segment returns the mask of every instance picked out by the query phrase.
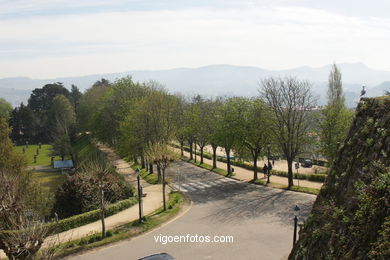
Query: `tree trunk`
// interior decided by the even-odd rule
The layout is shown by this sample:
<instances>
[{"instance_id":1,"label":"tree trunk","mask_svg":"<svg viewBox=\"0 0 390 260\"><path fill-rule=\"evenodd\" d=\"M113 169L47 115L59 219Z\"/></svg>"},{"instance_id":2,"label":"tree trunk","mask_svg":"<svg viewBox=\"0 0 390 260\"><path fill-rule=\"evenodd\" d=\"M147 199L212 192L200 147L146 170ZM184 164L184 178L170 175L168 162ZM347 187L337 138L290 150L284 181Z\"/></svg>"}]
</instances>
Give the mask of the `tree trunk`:
<instances>
[{"instance_id":1,"label":"tree trunk","mask_svg":"<svg viewBox=\"0 0 390 260\"><path fill-rule=\"evenodd\" d=\"M193 160L193 142L189 142L190 152L190 160Z\"/></svg>"},{"instance_id":2,"label":"tree trunk","mask_svg":"<svg viewBox=\"0 0 390 260\"><path fill-rule=\"evenodd\" d=\"M213 153L213 169L217 168L216 161L217 163L217 157L216 153L217 149L217 146L212 145Z\"/></svg>"},{"instance_id":3,"label":"tree trunk","mask_svg":"<svg viewBox=\"0 0 390 260\"><path fill-rule=\"evenodd\" d=\"M184 141L180 141L180 145L181 155L182 158L184 155L184 150L183 145L184 147Z\"/></svg>"},{"instance_id":4,"label":"tree trunk","mask_svg":"<svg viewBox=\"0 0 390 260\"><path fill-rule=\"evenodd\" d=\"M151 163L153 162L149 163L149 173L153 173L154 172L153 169L153 163Z\"/></svg>"},{"instance_id":5,"label":"tree trunk","mask_svg":"<svg viewBox=\"0 0 390 260\"><path fill-rule=\"evenodd\" d=\"M194 142L194 161L196 164L197 160L197 155L196 151L197 145L196 147L196 142Z\"/></svg>"},{"instance_id":6,"label":"tree trunk","mask_svg":"<svg viewBox=\"0 0 390 260\"><path fill-rule=\"evenodd\" d=\"M165 212L166 208L166 202L165 187L165 170L163 167L162 172L162 181L163 185L162 183L163 187L162 185L163 199L163 207Z\"/></svg>"},{"instance_id":7,"label":"tree trunk","mask_svg":"<svg viewBox=\"0 0 390 260\"><path fill-rule=\"evenodd\" d=\"M145 163L145 165L146 169L145 167L146 171L149 171L149 166L148 168L149 165L147 160Z\"/></svg>"},{"instance_id":8,"label":"tree trunk","mask_svg":"<svg viewBox=\"0 0 390 260\"><path fill-rule=\"evenodd\" d=\"M257 166L258 154L257 152L254 152L253 157L254 174L254 177L253 177L255 181L258 180L258 170Z\"/></svg>"},{"instance_id":9,"label":"tree trunk","mask_svg":"<svg viewBox=\"0 0 390 260\"><path fill-rule=\"evenodd\" d=\"M203 154L204 146L201 146L200 149L200 154L201 158L199 159L201 159L200 163L203 164L204 162Z\"/></svg>"},{"instance_id":10,"label":"tree trunk","mask_svg":"<svg viewBox=\"0 0 390 260\"><path fill-rule=\"evenodd\" d=\"M287 158L288 168L288 189L289 189L294 185L293 182L293 160L289 158Z\"/></svg>"},{"instance_id":11,"label":"tree trunk","mask_svg":"<svg viewBox=\"0 0 390 260\"><path fill-rule=\"evenodd\" d=\"M230 149L227 149L225 148L227 159L227 169L228 175L231 175L231 169L230 154Z\"/></svg>"},{"instance_id":12,"label":"tree trunk","mask_svg":"<svg viewBox=\"0 0 390 260\"><path fill-rule=\"evenodd\" d=\"M142 169L145 168L145 159L142 155L141 157L141 167Z\"/></svg>"},{"instance_id":13,"label":"tree trunk","mask_svg":"<svg viewBox=\"0 0 390 260\"><path fill-rule=\"evenodd\" d=\"M159 165L157 163L157 171L158 179L158 183L161 183L161 169Z\"/></svg>"},{"instance_id":14,"label":"tree trunk","mask_svg":"<svg viewBox=\"0 0 390 260\"><path fill-rule=\"evenodd\" d=\"M104 191L105 190L101 189L101 215L102 231L102 237L104 238L106 234L105 221L105 215L104 198Z\"/></svg>"}]
</instances>

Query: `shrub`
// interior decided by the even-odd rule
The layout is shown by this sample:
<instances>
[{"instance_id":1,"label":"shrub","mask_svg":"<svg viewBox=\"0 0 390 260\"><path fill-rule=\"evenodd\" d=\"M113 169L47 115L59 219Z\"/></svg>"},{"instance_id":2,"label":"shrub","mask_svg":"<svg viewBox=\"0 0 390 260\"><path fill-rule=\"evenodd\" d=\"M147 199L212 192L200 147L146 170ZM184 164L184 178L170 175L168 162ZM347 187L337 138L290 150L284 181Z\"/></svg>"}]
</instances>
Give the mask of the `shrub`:
<instances>
[{"instance_id":1,"label":"shrub","mask_svg":"<svg viewBox=\"0 0 390 260\"><path fill-rule=\"evenodd\" d=\"M54 222L47 224L51 233L58 233L90 223L96 221L100 219L100 210L94 210L81 214L77 215ZM113 215L133 205L138 201L134 198L129 199L123 200L113 204L109 205L106 210L106 217Z\"/></svg>"}]
</instances>

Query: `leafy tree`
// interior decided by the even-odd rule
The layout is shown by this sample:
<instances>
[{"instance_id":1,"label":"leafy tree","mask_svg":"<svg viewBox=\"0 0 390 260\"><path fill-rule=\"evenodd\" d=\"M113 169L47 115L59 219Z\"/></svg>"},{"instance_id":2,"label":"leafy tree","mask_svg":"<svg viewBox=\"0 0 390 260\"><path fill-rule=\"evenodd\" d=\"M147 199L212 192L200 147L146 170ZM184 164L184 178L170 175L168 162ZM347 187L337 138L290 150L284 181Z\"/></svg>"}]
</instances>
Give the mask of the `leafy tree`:
<instances>
[{"instance_id":1,"label":"leafy tree","mask_svg":"<svg viewBox=\"0 0 390 260\"><path fill-rule=\"evenodd\" d=\"M22 103L19 107L14 108L11 114L10 120L9 121L12 128L11 138L19 143L25 143L25 141L34 140L36 133L36 118L33 111L27 106Z\"/></svg>"},{"instance_id":2,"label":"leafy tree","mask_svg":"<svg viewBox=\"0 0 390 260\"><path fill-rule=\"evenodd\" d=\"M109 90L112 84L107 80L103 79L102 80L95 82L91 88L87 89L83 95L80 100L78 112L77 117L77 121L79 125L81 131L92 131L93 127L94 119L92 115L97 111L100 105L100 99L104 96L105 92Z\"/></svg>"},{"instance_id":3,"label":"leafy tree","mask_svg":"<svg viewBox=\"0 0 390 260\"><path fill-rule=\"evenodd\" d=\"M330 163L334 160L336 153L338 144L342 142L345 138L351 122L353 114L346 106L342 85L342 77L338 67L334 64L329 76L328 91L328 102L326 106L322 111L322 115L320 125L320 141L322 153Z\"/></svg>"},{"instance_id":4,"label":"leafy tree","mask_svg":"<svg viewBox=\"0 0 390 260\"><path fill-rule=\"evenodd\" d=\"M243 135L241 120L244 114L244 108L246 101L244 98L235 97L228 99L220 105L217 109L218 113L216 122L216 135L215 137L219 146L223 147L225 151L227 158L227 169L228 175L232 175L231 166L231 153L233 149L239 145L242 139L242 133Z\"/></svg>"},{"instance_id":5,"label":"leafy tree","mask_svg":"<svg viewBox=\"0 0 390 260\"><path fill-rule=\"evenodd\" d=\"M57 95L62 95L69 99L70 92L59 82L51 84L48 84L41 88L37 88L33 90L28 101L28 106L33 112L36 119L35 122L34 136L32 141L39 142L37 141L45 142L49 142L51 137L49 129L50 127L49 115L53 100Z\"/></svg>"},{"instance_id":6,"label":"leafy tree","mask_svg":"<svg viewBox=\"0 0 390 260\"><path fill-rule=\"evenodd\" d=\"M73 155L71 143L71 138L74 134L73 129L76 119L74 109L70 102L66 97L62 95L58 95L53 99L51 107L49 116L51 124L51 129L53 144L53 149L55 153L59 154L63 157L66 155L71 155L74 160Z\"/></svg>"},{"instance_id":7,"label":"leafy tree","mask_svg":"<svg viewBox=\"0 0 390 260\"><path fill-rule=\"evenodd\" d=\"M80 91L78 87L72 84L70 94L70 100L73 106L75 112L77 113L80 102L81 96L82 98L82 93Z\"/></svg>"},{"instance_id":8,"label":"leafy tree","mask_svg":"<svg viewBox=\"0 0 390 260\"><path fill-rule=\"evenodd\" d=\"M92 116L93 116L93 132L99 140L103 141L112 145L116 144L120 134L119 131L119 125L126 117L131 110L136 100L146 95L149 90L148 86L142 85L138 83L134 83L130 77L126 77L115 82L103 95L100 99L100 105Z\"/></svg>"},{"instance_id":9,"label":"leafy tree","mask_svg":"<svg viewBox=\"0 0 390 260\"><path fill-rule=\"evenodd\" d=\"M257 162L260 155L263 150L266 146L267 142L271 142L271 128L272 116L271 112L264 102L260 99L253 99L248 101L244 107L245 111L241 121L242 125L243 137L242 141L245 148L249 151L253 161L254 169L254 180L258 180L258 171Z\"/></svg>"},{"instance_id":10,"label":"leafy tree","mask_svg":"<svg viewBox=\"0 0 390 260\"><path fill-rule=\"evenodd\" d=\"M0 98L0 117L3 117L7 119L9 118L11 113L13 109L12 110L12 105L3 98Z\"/></svg>"},{"instance_id":11,"label":"leafy tree","mask_svg":"<svg viewBox=\"0 0 390 260\"><path fill-rule=\"evenodd\" d=\"M302 152L304 145L311 141L309 133L312 131L311 127L312 123L310 111L316 104L311 92L311 86L308 82L289 77L285 78L270 78L262 80L261 95L263 100L267 103L271 110L274 118L272 126L272 130L275 135L276 141L279 145L287 160L288 168L288 189L293 185L293 167L292 169L293 160Z\"/></svg>"}]
</instances>

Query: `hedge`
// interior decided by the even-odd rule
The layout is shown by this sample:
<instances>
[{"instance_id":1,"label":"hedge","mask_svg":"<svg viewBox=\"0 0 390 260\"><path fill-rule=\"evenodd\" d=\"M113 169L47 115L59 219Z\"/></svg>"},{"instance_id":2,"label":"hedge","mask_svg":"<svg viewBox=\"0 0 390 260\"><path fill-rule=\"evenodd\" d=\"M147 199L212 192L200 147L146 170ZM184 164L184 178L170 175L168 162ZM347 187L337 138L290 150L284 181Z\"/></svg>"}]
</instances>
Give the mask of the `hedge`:
<instances>
[{"instance_id":1,"label":"hedge","mask_svg":"<svg viewBox=\"0 0 390 260\"><path fill-rule=\"evenodd\" d=\"M328 174L324 173L318 173L316 174L299 174L299 179L301 180L305 180L317 182L324 182ZM235 166L247 169L252 171L254 170L254 166L248 163L240 161L231 160L231 164ZM284 177L288 177L288 172L275 170L272 170L272 175L274 175ZM227 163L227 159L220 156L217 156L217 160L222 162ZM212 155L206 152L203 153L204 158L211 159L212 159ZM262 167L258 167L258 171L259 173L263 173L263 171ZM184 145L184 150L188 152L190 151L189 147L185 146ZM298 179L297 173L293 173L294 179ZM176 144L172 144L172 146L173 146L180 149L180 146ZM200 155L199 151L196 155Z\"/></svg>"},{"instance_id":2,"label":"hedge","mask_svg":"<svg viewBox=\"0 0 390 260\"><path fill-rule=\"evenodd\" d=\"M58 222L51 222L47 224L49 229L52 234L63 232L68 230L82 226L98 220L100 219L101 209L91 211L87 212L67 218L59 220ZM113 215L125 209L129 208L137 203L137 199L135 197L129 199L123 200L110 205L107 208L105 214L106 217Z\"/></svg>"}]
</instances>

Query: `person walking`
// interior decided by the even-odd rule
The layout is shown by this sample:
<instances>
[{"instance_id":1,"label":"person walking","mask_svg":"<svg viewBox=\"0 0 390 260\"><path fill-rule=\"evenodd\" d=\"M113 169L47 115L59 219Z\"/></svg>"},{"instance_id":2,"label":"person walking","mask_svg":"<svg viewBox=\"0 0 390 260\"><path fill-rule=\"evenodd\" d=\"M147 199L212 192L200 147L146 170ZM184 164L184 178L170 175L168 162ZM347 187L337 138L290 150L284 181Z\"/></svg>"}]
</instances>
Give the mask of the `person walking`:
<instances>
[{"instance_id":1,"label":"person walking","mask_svg":"<svg viewBox=\"0 0 390 260\"><path fill-rule=\"evenodd\" d=\"M268 171L268 168L266 164L264 163L263 171L264 175L264 178L266 178L266 175Z\"/></svg>"}]
</instances>

